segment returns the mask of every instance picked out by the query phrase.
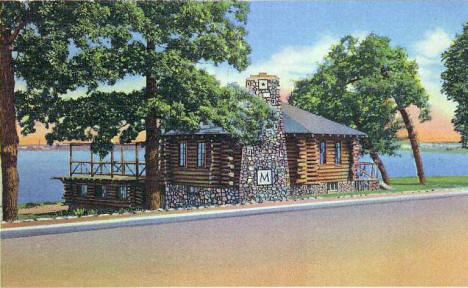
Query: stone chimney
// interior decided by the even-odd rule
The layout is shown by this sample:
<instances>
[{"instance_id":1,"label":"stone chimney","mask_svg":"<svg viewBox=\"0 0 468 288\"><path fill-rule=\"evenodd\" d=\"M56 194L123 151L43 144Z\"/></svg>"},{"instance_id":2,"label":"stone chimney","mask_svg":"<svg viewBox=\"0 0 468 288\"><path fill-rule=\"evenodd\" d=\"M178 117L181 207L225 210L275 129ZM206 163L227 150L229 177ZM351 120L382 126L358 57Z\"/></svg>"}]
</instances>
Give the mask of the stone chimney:
<instances>
[{"instance_id":1,"label":"stone chimney","mask_svg":"<svg viewBox=\"0 0 468 288\"><path fill-rule=\"evenodd\" d=\"M260 143L252 146L243 146L240 175L239 194L240 199L253 200L257 202L286 199L290 192L289 170L287 158L285 134L283 128L279 89L279 77L262 72L257 75L252 75L246 79L246 88L250 91L261 97L272 106L277 114L278 119L271 128L265 130L262 135Z\"/></svg>"},{"instance_id":2,"label":"stone chimney","mask_svg":"<svg viewBox=\"0 0 468 288\"><path fill-rule=\"evenodd\" d=\"M261 72L257 75L252 75L246 79L246 88L250 91L261 97L268 103L273 106L280 106L279 78L274 75L269 75L265 72Z\"/></svg>"}]
</instances>

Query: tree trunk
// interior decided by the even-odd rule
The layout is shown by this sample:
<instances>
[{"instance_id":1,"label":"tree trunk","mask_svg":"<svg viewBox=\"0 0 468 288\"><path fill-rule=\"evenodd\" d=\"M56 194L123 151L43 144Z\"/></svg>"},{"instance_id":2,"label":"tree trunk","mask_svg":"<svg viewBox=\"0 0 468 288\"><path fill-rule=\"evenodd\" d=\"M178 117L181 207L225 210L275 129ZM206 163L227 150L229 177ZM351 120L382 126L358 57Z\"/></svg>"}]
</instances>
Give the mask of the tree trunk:
<instances>
[{"instance_id":1,"label":"tree trunk","mask_svg":"<svg viewBox=\"0 0 468 288\"><path fill-rule=\"evenodd\" d=\"M159 169L159 142L161 134L160 121L155 114L154 111L149 111L145 121L146 138L145 155L146 174L145 181L146 204L148 209L153 210L160 208L161 202L160 204ZM146 75L146 87L147 99L149 100L155 97L157 87L156 86L156 78L151 75ZM155 47L154 42L148 40L147 47L147 51L154 51Z\"/></svg>"},{"instance_id":2,"label":"tree trunk","mask_svg":"<svg viewBox=\"0 0 468 288\"><path fill-rule=\"evenodd\" d=\"M0 134L2 179L2 185L3 191L2 195L3 205L3 220L8 221L12 221L16 219L18 210L17 209L18 188L19 180L17 169L17 153L19 141L16 128L16 115L14 103L14 85L15 87L14 72L12 62L12 44L5 41L0 42L1 55L0 57L1 65L1 80L0 121L1 130Z\"/></svg>"},{"instance_id":3,"label":"tree trunk","mask_svg":"<svg viewBox=\"0 0 468 288\"><path fill-rule=\"evenodd\" d=\"M468 149L468 135L462 135L461 138L461 144L462 148L467 149Z\"/></svg>"},{"instance_id":4,"label":"tree trunk","mask_svg":"<svg viewBox=\"0 0 468 288\"><path fill-rule=\"evenodd\" d=\"M424 173L422 160L419 149L419 145L418 145L416 132L413 125L408 113L405 108L402 108L398 109L402 117L405 124L405 126L408 132L408 137L410 141L417 170L417 172L420 184L425 185L426 181Z\"/></svg>"},{"instance_id":5,"label":"tree trunk","mask_svg":"<svg viewBox=\"0 0 468 288\"><path fill-rule=\"evenodd\" d=\"M383 182L388 185L390 185L390 178L387 172L383 162L380 157L375 150L376 149L371 148L369 151L370 155L374 162L377 166L381 174Z\"/></svg>"}]
</instances>

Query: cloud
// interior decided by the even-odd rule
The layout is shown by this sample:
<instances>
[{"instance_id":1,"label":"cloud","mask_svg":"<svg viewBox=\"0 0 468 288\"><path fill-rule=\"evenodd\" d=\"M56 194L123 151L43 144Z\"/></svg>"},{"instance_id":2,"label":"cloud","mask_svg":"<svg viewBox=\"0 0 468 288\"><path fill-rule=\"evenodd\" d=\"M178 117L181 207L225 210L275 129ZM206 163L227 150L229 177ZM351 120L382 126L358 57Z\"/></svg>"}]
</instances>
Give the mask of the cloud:
<instances>
[{"instance_id":1,"label":"cloud","mask_svg":"<svg viewBox=\"0 0 468 288\"><path fill-rule=\"evenodd\" d=\"M452 40L449 34L441 28L437 28L435 29L426 31L422 39L414 42L410 47L413 55L419 66L419 74L423 85L429 95L429 102L432 106L432 110L437 110L448 118L443 121L448 121L453 116L456 105L452 102L447 100L446 96L441 93L441 79L440 75L443 70L443 66L441 60L441 53L450 46Z\"/></svg>"},{"instance_id":2,"label":"cloud","mask_svg":"<svg viewBox=\"0 0 468 288\"><path fill-rule=\"evenodd\" d=\"M265 61L253 63L244 72L238 72L234 69L224 65L218 67L208 64L199 65L211 74L215 75L222 85L235 82L242 86L245 80L249 75L256 74L260 72L265 72L276 75L280 78L280 83L282 88L290 90L294 85L294 81L305 77L314 73L317 67L319 62L321 62L328 52L331 45L337 42L340 39L327 35L323 35L317 42L312 45L304 46L289 46L272 55Z\"/></svg>"},{"instance_id":3,"label":"cloud","mask_svg":"<svg viewBox=\"0 0 468 288\"><path fill-rule=\"evenodd\" d=\"M451 39L449 35L441 27L433 30L427 31L424 35L424 39L418 41L413 44L413 49L419 54L427 59L439 57L444 50L449 47L451 43Z\"/></svg>"}]
</instances>

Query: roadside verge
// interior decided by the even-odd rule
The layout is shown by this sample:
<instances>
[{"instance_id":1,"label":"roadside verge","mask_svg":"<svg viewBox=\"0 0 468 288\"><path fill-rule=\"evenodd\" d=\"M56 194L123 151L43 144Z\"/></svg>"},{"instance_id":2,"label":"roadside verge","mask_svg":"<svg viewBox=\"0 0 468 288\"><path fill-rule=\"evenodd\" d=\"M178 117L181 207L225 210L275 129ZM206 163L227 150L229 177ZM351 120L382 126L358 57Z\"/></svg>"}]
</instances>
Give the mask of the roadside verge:
<instances>
[{"instance_id":1,"label":"roadside verge","mask_svg":"<svg viewBox=\"0 0 468 288\"><path fill-rule=\"evenodd\" d=\"M443 198L452 197L468 196L468 189L459 189L457 190L448 190L432 192L418 193L409 193L396 196L387 196L369 197L353 199L349 198L344 199L304 201L268 202L263 205L239 206L230 206L227 210L226 207L219 209L195 210L192 212L179 213L129 216L110 218L109 219L53 224L3 228L0 231L0 238L4 239L54 234L70 233L75 232L119 228L123 227L162 224L209 219L246 216L262 214L286 212L312 209L333 208L356 205L365 205L394 202Z\"/></svg>"}]
</instances>

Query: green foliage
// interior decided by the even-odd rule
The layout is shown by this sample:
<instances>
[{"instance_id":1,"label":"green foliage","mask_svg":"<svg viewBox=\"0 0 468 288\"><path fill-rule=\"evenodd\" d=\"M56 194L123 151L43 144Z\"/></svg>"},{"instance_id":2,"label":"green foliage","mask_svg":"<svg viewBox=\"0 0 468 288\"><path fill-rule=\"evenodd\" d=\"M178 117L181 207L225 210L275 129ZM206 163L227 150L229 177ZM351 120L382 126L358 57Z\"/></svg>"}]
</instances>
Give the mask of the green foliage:
<instances>
[{"instance_id":1,"label":"green foliage","mask_svg":"<svg viewBox=\"0 0 468 288\"><path fill-rule=\"evenodd\" d=\"M82 208L77 208L73 210L73 215L79 217L80 217L84 215L85 215L86 211L86 209Z\"/></svg>"},{"instance_id":2,"label":"green foliage","mask_svg":"<svg viewBox=\"0 0 468 288\"><path fill-rule=\"evenodd\" d=\"M24 51L18 61L19 73L28 83L28 90L17 92L17 103L20 122L24 133L34 132L35 121L54 124L52 133L47 135L48 143L70 139L93 141L93 150L103 155L109 150L113 136L120 136L121 142L128 142L136 138L139 132L145 130L145 119L149 114L160 119L162 132L174 129L190 131L198 128L201 122L213 122L231 133L245 143L255 142L268 124L271 113L267 105L255 97L232 87L221 88L217 80L195 65L200 62L210 62L216 65L225 62L239 70L247 67L250 48L245 39L248 4L241 2L227 2L157 1L151 2L78 2L56 4L60 12L41 6L44 17L53 13L58 14L57 23L65 21L65 25L51 25L52 32L60 35L57 41L50 41L34 29L25 30L21 43ZM145 89L128 93L95 91L100 82L111 84L127 75L151 76L156 79L155 96ZM78 99L62 99L61 94L79 87L88 87L88 96ZM50 76L41 70L42 65L50 66ZM42 57L39 51L48 51L52 58ZM36 42L40 44L37 48L32 44ZM55 63L52 67L48 63Z\"/></svg>"},{"instance_id":3,"label":"green foliage","mask_svg":"<svg viewBox=\"0 0 468 288\"><path fill-rule=\"evenodd\" d=\"M34 126L35 122L54 123L57 114L54 109L61 96L72 90L85 87L91 92L102 82L112 84L118 79L122 78L126 73L116 60L117 55L112 47L106 49L107 41L117 41L122 38L121 31L115 30L113 26L108 24L114 21L111 11L113 6L108 3L51 1L39 1L35 2L2 2L1 9L2 31L12 31L20 27L16 38L11 40L11 45L16 56L13 61L15 77L25 81L26 87L23 91L17 91L15 96L18 115L23 134L35 132Z\"/></svg>"},{"instance_id":4,"label":"green foliage","mask_svg":"<svg viewBox=\"0 0 468 288\"><path fill-rule=\"evenodd\" d=\"M86 209L86 214L89 215L96 215L98 214L98 210L96 209L88 209L87 211Z\"/></svg>"},{"instance_id":5,"label":"green foliage","mask_svg":"<svg viewBox=\"0 0 468 288\"><path fill-rule=\"evenodd\" d=\"M332 47L330 51L313 76L307 79L297 81L289 102L295 105L309 111L365 132L368 136L363 143L363 153L372 148L383 154L394 154L399 147L399 143L396 138L396 132L401 128L401 124L395 117L395 101L390 101L388 97L396 86L393 81L382 74L381 69L387 62L385 56L391 48L387 46L389 40L372 34L359 43L357 39L350 36L343 37L340 42Z\"/></svg>"},{"instance_id":6,"label":"green foliage","mask_svg":"<svg viewBox=\"0 0 468 288\"><path fill-rule=\"evenodd\" d=\"M452 44L442 55L442 59L446 69L442 74L441 77L443 81L442 92L446 94L448 99L456 102L457 106L454 119L452 121L454 124L456 131L462 135L462 141L464 148L468 148L467 144L468 142L468 21L463 27L463 31L461 34L457 35L455 40Z\"/></svg>"},{"instance_id":7,"label":"green foliage","mask_svg":"<svg viewBox=\"0 0 468 288\"><path fill-rule=\"evenodd\" d=\"M238 139L242 144L251 145L257 143L261 138L261 136L265 130L272 127L272 123L277 119L277 116L271 108L263 99L236 85L231 84L222 89L220 97L211 111L205 111L209 113L207 118L230 133L233 137Z\"/></svg>"}]
</instances>

